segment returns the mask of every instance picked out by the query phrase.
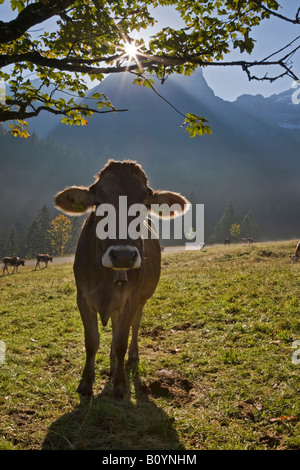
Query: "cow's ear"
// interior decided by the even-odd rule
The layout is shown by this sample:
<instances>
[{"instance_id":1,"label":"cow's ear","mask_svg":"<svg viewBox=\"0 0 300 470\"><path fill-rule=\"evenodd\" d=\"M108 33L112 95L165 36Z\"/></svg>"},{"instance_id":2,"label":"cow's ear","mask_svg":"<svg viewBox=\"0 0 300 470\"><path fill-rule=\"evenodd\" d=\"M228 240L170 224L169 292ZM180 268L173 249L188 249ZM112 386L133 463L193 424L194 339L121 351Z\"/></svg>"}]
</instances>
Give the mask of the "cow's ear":
<instances>
[{"instance_id":1,"label":"cow's ear","mask_svg":"<svg viewBox=\"0 0 300 470\"><path fill-rule=\"evenodd\" d=\"M178 193L167 191L159 191L152 191L152 194L150 196L150 204L149 211L154 214L160 217L167 218L172 218L177 216L182 215L187 211L190 205L189 201L184 197Z\"/></svg>"},{"instance_id":2,"label":"cow's ear","mask_svg":"<svg viewBox=\"0 0 300 470\"><path fill-rule=\"evenodd\" d=\"M90 188L81 187L70 187L58 193L55 198L55 206L59 209L68 214L73 215L79 215L92 209L96 203L95 194L88 189Z\"/></svg>"}]
</instances>

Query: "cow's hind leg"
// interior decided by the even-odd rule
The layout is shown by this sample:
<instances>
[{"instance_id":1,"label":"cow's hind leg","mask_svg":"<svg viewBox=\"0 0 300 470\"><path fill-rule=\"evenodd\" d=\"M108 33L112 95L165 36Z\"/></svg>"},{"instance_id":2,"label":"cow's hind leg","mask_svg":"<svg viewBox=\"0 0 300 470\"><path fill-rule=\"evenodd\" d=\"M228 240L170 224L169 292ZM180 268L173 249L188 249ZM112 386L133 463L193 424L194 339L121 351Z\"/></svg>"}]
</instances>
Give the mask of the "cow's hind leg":
<instances>
[{"instance_id":1,"label":"cow's hind leg","mask_svg":"<svg viewBox=\"0 0 300 470\"><path fill-rule=\"evenodd\" d=\"M97 312L90 308L81 292L78 292L77 297L77 301L83 323L84 327L86 356L86 361L81 380L76 391L82 395L89 396L92 394L93 385L95 378L95 358L99 345L99 338L98 323Z\"/></svg>"}]
</instances>

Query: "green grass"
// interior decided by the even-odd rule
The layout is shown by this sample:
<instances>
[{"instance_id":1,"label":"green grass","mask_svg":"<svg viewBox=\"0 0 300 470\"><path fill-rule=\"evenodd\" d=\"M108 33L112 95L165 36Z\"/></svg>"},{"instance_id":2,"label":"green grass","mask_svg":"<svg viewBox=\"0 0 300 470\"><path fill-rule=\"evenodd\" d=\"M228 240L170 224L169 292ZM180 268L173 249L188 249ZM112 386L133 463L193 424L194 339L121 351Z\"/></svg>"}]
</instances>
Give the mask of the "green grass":
<instances>
[{"instance_id":1,"label":"green grass","mask_svg":"<svg viewBox=\"0 0 300 470\"><path fill-rule=\"evenodd\" d=\"M20 267L18 274L0 276L0 339L6 343L6 362L0 366L0 449L107 449L205 450L224 449L300 449L300 364L292 363L293 341L300 340L300 264L292 264L289 258L295 246L295 241L210 247L200 252L163 253L161 280L155 294L146 306L140 332L140 363L136 369L128 369L129 393L122 401L113 399L111 382L108 374L111 327L102 328L93 399L80 400L76 392L85 357L83 330L76 304L76 291L71 264L51 266L37 272L31 267Z\"/></svg>"}]
</instances>

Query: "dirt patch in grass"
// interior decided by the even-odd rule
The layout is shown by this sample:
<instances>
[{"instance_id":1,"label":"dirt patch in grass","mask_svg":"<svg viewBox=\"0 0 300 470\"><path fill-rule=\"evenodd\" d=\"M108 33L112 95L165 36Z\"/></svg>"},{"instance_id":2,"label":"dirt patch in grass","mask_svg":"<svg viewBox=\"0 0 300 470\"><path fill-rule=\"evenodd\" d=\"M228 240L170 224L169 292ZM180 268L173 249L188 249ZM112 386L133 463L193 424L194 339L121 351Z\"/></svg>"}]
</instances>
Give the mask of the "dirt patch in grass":
<instances>
[{"instance_id":1,"label":"dirt patch in grass","mask_svg":"<svg viewBox=\"0 0 300 470\"><path fill-rule=\"evenodd\" d=\"M145 391L149 394L157 398L161 397L170 399L177 406L181 406L185 404L190 398L190 393L194 385L179 372L174 370L161 369L156 372L156 377L146 382Z\"/></svg>"}]
</instances>

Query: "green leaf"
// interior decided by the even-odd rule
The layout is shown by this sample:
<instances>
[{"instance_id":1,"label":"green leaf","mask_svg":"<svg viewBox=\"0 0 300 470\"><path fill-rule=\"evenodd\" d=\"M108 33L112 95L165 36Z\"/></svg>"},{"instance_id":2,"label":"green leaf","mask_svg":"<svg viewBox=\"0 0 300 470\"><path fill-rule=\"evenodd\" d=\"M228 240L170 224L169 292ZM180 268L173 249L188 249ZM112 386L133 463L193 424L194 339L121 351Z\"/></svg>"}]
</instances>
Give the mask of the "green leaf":
<instances>
[{"instance_id":1,"label":"green leaf","mask_svg":"<svg viewBox=\"0 0 300 470\"><path fill-rule=\"evenodd\" d=\"M189 124L186 128L186 130L190 135L191 139L197 135L212 134L211 128L205 123L209 122L205 118L191 113L187 113L185 120L182 126Z\"/></svg>"},{"instance_id":2,"label":"green leaf","mask_svg":"<svg viewBox=\"0 0 300 470\"><path fill-rule=\"evenodd\" d=\"M25 8L24 3L22 0L11 0L11 7L13 11L17 9L18 11L19 12L23 10Z\"/></svg>"}]
</instances>

